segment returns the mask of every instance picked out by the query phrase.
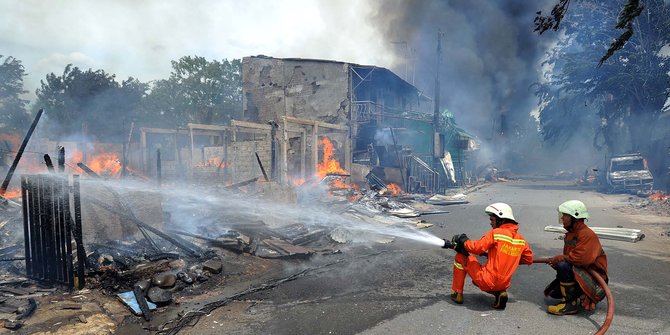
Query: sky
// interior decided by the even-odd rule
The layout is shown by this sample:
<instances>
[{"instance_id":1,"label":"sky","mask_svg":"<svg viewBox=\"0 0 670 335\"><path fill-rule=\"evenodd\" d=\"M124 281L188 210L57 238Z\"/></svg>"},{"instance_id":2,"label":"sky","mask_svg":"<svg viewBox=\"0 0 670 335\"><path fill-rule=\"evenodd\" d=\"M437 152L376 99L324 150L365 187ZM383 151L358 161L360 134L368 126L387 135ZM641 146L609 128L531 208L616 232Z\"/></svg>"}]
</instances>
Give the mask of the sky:
<instances>
[{"instance_id":1,"label":"sky","mask_svg":"<svg viewBox=\"0 0 670 335\"><path fill-rule=\"evenodd\" d=\"M292 0L272 1L266 0L234 1L230 0L166 1L149 0L81 1L6 0L2 2L2 11L0 23L0 55L14 57L22 62L28 75L24 79L25 88L33 93L48 73L61 74L68 63L83 69L100 69L116 75L119 81L130 76L145 81L168 78L171 68L170 61L189 55L202 56L209 60L232 59L261 54L276 57L293 57L327 59L386 67L393 66L395 56L387 50L394 47L389 41L382 39L373 21L365 18L377 15L371 1L359 0L334 1L322 0Z\"/></svg>"}]
</instances>

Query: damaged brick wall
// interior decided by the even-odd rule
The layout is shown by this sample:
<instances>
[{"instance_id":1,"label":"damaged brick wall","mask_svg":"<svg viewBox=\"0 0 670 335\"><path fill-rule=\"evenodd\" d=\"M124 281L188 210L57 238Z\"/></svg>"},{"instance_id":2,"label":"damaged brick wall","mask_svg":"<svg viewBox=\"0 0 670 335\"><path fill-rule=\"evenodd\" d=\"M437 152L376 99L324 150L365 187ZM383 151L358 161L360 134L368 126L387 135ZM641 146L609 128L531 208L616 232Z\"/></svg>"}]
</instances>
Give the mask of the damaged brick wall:
<instances>
[{"instance_id":1,"label":"damaged brick wall","mask_svg":"<svg viewBox=\"0 0 670 335\"><path fill-rule=\"evenodd\" d=\"M203 148L204 160L213 163L203 166L193 166L193 181L209 183L219 181L223 183L236 183L248 180L257 177L262 178L262 173L257 161L255 154L258 153L259 157L269 177L271 174L271 141L268 139L256 139L252 140L247 140L231 142L227 148L223 146L209 147ZM222 159L224 161L219 168Z\"/></svg>"},{"instance_id":2,"label":"damaged brick wall","mask_svg":"<svg viewBox=\"0 0 670 335\"><path fill-rule=\"evenodd\" d=\"M260 159L267 173L270 174L271 162L271 143L269 139L267 140L256 140L237 142L232 143L232 155L230 155L232 162L232 169L233 183L244 181L256 177L260 177L262 180L262 173L254 153L258 153Z\"/></svg>"}]
</instances>

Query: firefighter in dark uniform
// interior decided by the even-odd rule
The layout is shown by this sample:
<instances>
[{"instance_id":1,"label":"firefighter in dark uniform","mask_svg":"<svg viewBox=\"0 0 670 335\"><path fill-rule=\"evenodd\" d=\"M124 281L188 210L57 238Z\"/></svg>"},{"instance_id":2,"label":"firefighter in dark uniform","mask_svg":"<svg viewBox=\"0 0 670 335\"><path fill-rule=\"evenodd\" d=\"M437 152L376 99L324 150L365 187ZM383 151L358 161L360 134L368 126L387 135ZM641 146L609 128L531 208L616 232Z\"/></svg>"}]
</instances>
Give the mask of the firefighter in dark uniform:
<instances>
[{"instance_id":1,"label":"firefighter in dark uniform","mask_svg":"<svg viewBox=\"0 0 670 335\"><path fill-rule=\"evenodd\" d=\"M559 304L547 306L547 312L556 315L574 314L579 312L579 301L584 310L594 310L596 304L605 297L604 291L586 269L594 269L607 283L607 258L597 235L585 224L585 220L589 218L589 214L584 203L578 200L570 200L563 203L558 207L559 221L567 231L565 235L563 253L551 258L549 263L557 272L556 279L545 288L545 295L562 300Z\"/></svg>"}]
</instances>

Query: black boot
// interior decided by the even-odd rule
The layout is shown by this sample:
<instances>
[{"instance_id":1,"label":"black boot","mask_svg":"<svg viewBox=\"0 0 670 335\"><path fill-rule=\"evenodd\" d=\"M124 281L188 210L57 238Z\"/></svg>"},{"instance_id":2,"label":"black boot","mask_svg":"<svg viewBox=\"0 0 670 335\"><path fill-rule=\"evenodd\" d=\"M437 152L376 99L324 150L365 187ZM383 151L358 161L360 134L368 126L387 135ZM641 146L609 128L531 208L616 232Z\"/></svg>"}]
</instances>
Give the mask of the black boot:
<instances>
[{"instance_id":1,"label":"black boot","mask_svg":"<svg viewBox=\"0 0 670 335\"><path fill-rule=\"evenodd\" d=\"M452 291L451 295L450 296L451 300L458 304L463 304L464 300L463 297L462 292L460 292Z\"/></svg>"},{"instance_id":2,"label":"black boot","mask_svg":"<svg viewBox=\"0 0 670 335\"><path fill-rule=\"evenodd\" d=\"M493 293L495 298L493 306L494 309L504 310L506 308L506 304L508 300L508 295L506 291L498 291Z\"/></svg>"},{"instance_id":3,"label":"black boot","mask_svg":"<svg viewBox=\"0 0 670 335\"><path fill-rule=\"evenodd\" d=\"M545 297L550 297L556 299L562 299L563 297L560 288L559 279L555 279L545 287L544 292Z\"/></svg>"},{"instance_id":4,"label":"black boot","mask_svg":"<svg viewBox=\"0 0 670 335\"><path fill-rule=\"evenodd\" d=\"M558 315L565 315L574 314L579 311L578 297L579 293L576 283L574 282L560 282L560 288L563 298L561 303L555 305L551 305L547 307L547 312L551 314Z\"/></svg>"}]
</instances>

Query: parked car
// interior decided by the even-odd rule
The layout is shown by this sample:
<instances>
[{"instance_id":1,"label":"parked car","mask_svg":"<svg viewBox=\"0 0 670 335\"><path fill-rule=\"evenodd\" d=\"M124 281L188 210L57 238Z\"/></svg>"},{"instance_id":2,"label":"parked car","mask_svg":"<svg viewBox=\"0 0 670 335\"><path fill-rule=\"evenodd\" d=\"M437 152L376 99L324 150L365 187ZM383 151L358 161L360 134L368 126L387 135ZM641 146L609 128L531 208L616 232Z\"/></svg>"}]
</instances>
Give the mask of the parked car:
<instances>
[{"instance_id":1,"label":"parked car","mask_svg":"<svg viewBox=\"0 0 670 335\"><path fill-rule=\"evenodd\" d=\"M641 154L637 153L613 156L609 159L606 179L609 190L613 192L618 192L643 193L651 191L654 185L652 175L648 168L647 163Z\"/></svg>"}]
</instances>

